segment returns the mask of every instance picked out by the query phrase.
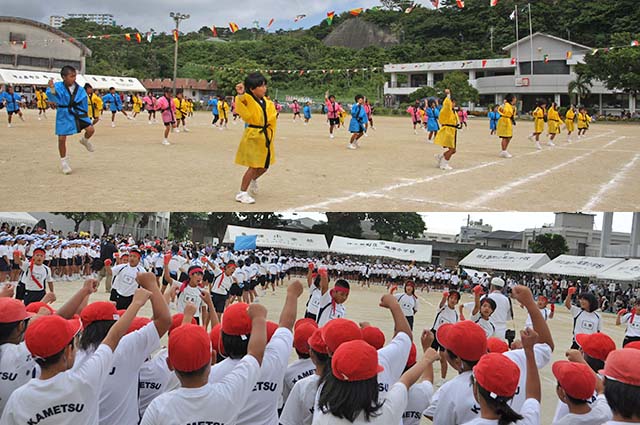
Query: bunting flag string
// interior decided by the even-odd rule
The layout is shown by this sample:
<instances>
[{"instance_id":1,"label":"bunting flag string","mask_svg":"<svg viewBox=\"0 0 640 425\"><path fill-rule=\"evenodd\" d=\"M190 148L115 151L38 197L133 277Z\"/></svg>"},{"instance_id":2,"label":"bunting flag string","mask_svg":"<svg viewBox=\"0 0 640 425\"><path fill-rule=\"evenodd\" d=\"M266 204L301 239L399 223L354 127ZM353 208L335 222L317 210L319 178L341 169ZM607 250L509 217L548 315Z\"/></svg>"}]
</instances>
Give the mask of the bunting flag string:
<instances>
[{"instance_id":1,"label":"bunting flag string","mask_svg":"<svg viewBox=\"0 0 640 425\"><path fill-rule=\"evenodd\" d=\"M279 69L257 68L241 68L225 66L215 66L190 62L183 64L190 66L199 67L213 71L223 71L238 72L242 73L247 72L259 72L267 74L283 74L297 76L301 76L314 73L329 74L344 73L349 74L353 74L371 72L378 72L383 68L377 67L349 68L331 69Z\"/></svg>"},{"instance_id":2,"label":"bunting flag string","mask_svg":"<svg viewBox=\"0 0 640 425\"><path fill-rule=\"evenodd\" d=\"M331 11L327 13L327 17L326 20L328 25L331 26L333 22L333 20L335 16L335 11Z\"/></svg>"}]
</instances>

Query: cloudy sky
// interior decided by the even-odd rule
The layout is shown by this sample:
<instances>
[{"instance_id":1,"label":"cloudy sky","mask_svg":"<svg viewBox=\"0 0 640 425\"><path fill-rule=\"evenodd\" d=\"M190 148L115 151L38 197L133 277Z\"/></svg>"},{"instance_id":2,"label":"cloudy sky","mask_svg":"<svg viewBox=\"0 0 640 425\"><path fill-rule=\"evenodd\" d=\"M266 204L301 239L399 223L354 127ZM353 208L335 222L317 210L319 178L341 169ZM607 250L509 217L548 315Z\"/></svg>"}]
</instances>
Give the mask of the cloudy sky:
<instances>
[{"instance_id":1,"label":"cloudy sky","mask_svg":"<svg viewBox=\"0 0 640 425\"><path fill-rule=\"evenodd\" d=\"M426 224L429 232L452 234L458 234L461 226L466 224L468 214L474 222L482 218L484 223L491 224L494 230L503 230L520 231L527 228L541 227L546 224L553 224L555 215L552 213L525 213L511 212L489 213L485 212L469 213L456 213L447 212L443 213L421 213ZM632 213L615 213L613 223L613 230L621 232L631 232ZM315 213L308 213L289 214L284 214L286 218L309 217L319 220L326 220L325 214ZM602 213L596 213L595 224L596 229L602 229Z\"/></svg>"},{"instance_id":2,"label":"cloudy sky","mask_svg":"<svg viewBox=\"0 0 640 425\"><path fill-rule=\"evenodd\" d=\"M169 32L173 27L173 22L169 17L170 11L178 11L192 16L182 24L185 31L197 30L203 26L226 26L232 20L242 27L253 27L253 21L257 20L265 27L271 18L277 19L272 29L284 28L289 29L312 26L325 18L327 12L333 10L337 13L359 7L365 8L379 5L379 0L240 0L234 1L212 0L182 0L178 3L174 0L112 0L100 2L88 2L84 0L23 0L19 1L1 0L2 6L0 14L28 18L47 23L50 15L66 15L70 13L108 13L113 14L118 24L135 27L141 31L147 31L150 27L159 32ZM308 17L298 23L293 22L294 16L305 13ZM427 0L420 3L429 3Z\"/></svg>"}]
</instances>

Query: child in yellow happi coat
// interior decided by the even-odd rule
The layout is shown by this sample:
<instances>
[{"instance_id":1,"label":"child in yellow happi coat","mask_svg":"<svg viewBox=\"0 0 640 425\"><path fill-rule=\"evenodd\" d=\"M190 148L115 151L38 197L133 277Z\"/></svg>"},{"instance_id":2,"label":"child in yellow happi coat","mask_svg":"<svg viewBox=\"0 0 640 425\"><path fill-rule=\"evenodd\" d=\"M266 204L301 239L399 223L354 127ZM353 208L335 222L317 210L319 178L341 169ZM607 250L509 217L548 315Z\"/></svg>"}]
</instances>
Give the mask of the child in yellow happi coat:
<instances>
[{"instance_id":1,"label":"child in yellow happi coat","mask_svg":"<svg viewBox=\"0 0 640 425\"><path fill-rule=\"evenodd\" d=\"M508 146L513 136L513 126L516 125L515 120L516 110L515 105L518 99L512 94L506 94L503 105L499 106L498 110L500 117L497 124L497 135L501 140L501 149L500 157L505 158L511 158L512 156L508 151Z\"/></svg>"},{"instance_id":2,"label":"child in yellow happi coat","mask_svg":"<svg viewBox=\"0 0 640 425\"><path fill-rule=\"evenodd\" d=\"M224 96L219 96L219 102L218 107L220 118L220 131L228 128L230 108Z\"/></svg>"},{"instance_id":3,"label":"child in yellow happi coat","mask_svg":"<svg viewBox=\"0 0 640 425\"><path fill-rule=\"evenodd\" d=\"M236 201L248 204L256 203L254 197L257 193L257 181L275 162L274 142L277 119L277 111L272 101L266 97L267 87L267 81L261 73L252 73L246 77L244 83L239 83L236 87L237 95L235 99L235 110L246 124L243 136L240 143L235 160L236 164L248 167L242 179L240 191L236 197Z\"/></svg>"},{"instance_id":4,"label":"child in yellow happi coat","mask_svg":"<svg viewBox=\"0 0 640 425\"><path fill-rule=\"evenodd\" d=\"M188 104L184 97L183 92L178 92L173 100L176 107L176 126L174 130L175 133L179 133L179 128L181 122L182 124L184 132L191 132L186 126L186 119L188 115Z\"/></svg>"},{"instance_id":5,"label":"child in yellow happi coat","mask_svg":"<svg viewBox=\"0 0 640 425\"><path fill-rule=\"evenodd\" d=\"M591 122L591 118L587 112L586 107L580 107L577 117L578 125L578 138L581 139L586 133L589 128L590 122Z\"/></svg>"},{"instance_id":6,"label":"child in yellow happi coat","mask_svg":"<svg viewBox=\"0 0 640 425\"><path fill-rule=\"evenodd\" d=\"M457 142L457 130L460 128L459 123L458 114L454 111L455 101L451 96L450 90L446 88L445 93L446 97L442 104L442 108L440 112L439 121L441 129L436 135L433 143L447 149L447 151L436 155L436 159L438 163L439 168L443 170L450 170L453 168L449 165L449 161L456 152Z\"/></svg>"},{"instance_id":7,"label":"child in yellow happi coat","mask_svg":"<svg viewBox=\"0 0 640 425\"><path fill-rule=\"evenodd\" d=\"M38 116L38 120L41 120L41 114L46 120L46 110L48 106L47 101L47 96L44 90L38 88L36 91L37 109L38 107L39 112Z\"/></svg>"},{"instance_id":8,"label":"child in yellow happi coat","mask_svg":"<svg viewBox=\"0 0 640 425\"><path fill-rule=\"evenodd\" d=\"M92 86L87 82L84 87L88 97L88 115L91 120L94 127L99 121L102 113L103 107L103 102L101 97L97 94L95 92Z\"/></svg>"},{"instance_id":9,"label":"child in yellow happi coat","mask_svg":"<svg viewBox=\"0 0 640 425\"><path fill-rule=\"evenodd\" d=\"M549 144L552 145L556 135L560 134L562 121L559 114L556 103L552 102L551 106L549 107L547 115L548 115L548 124Z\"/></svg>"},{"instance_id":10,"label":"child in yellow happi coat","mask_svg":"<svg viewBox=\"0 0 640 425\"><path fill-rule=\"evenodd\" d=\"M143 102L141 97L137 94L132 95L133 113L134 111L133 118L135 118L141 111L143 106Z\"/></svg>"},{"instance_id":11,"label":"child in yellow happi coat","mask_svg":"<svg viewBox=\"0 0 640 425\"><path fill-rule=\"evenodd\" d=\"M571 136L575 129L576 109L574 105L572 104L567 111L565 117L565 123L568 133L567 140L569 143L573 140Z\"/></svg>"},{"instance_id":12,"label":"child in yellow happi coat","mask_svg":"<svg viewBox=\"0 0 640 425\"><path fill-rule=\"evenodd\" d=\"M542 149L540 145L540 134L542 134L544 130L545 119L547 102L545 99L538 99L536 107L532 113L534 120L534 132L527 138L534 143L535 140L536 147L539 151ZM549 145L553 145L552 143Z\"/></svg>"}]
</instances>

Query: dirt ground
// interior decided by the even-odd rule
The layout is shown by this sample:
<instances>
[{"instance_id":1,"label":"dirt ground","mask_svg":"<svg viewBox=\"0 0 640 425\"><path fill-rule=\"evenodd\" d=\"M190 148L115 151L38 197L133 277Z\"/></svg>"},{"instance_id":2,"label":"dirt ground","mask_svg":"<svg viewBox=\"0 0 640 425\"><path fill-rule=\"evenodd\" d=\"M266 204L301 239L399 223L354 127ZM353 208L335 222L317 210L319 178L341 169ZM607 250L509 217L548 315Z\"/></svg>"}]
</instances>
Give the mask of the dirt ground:
<instances>
[{"instance_id":1,"label":"dirt ground","mask_svg":"<svg viewBox=\"0 0 640 425\"><path fill-rule=\"evenodd\" d=\"M489 136L487 119L470 119L468 130L459 133L458 153L451 162L455 170L444 172L435 167L434 155L442 149L426 142L426 133L414 135L408 117L376 117L376 128L357 151L346 150L349 134L344 130L338 131L335 140L328 139L328 129L323 116L315 115L309 126L293 122L289 114L281 116L275 141L277 162L260 183L260 193L254 206L241 206L234 201L244 169L234 164L235 153L243 130L242 124L230 125L226 132L210 127L211 114L205 112L197 113L190 121L191 133L171 134L171 146L162 146L162 124L149 125L143 115L136 121L127 121L120 115L115 129L109 126L110 114L105 114L93 140L96 150L92 155L77 143L77 136L70 138L69 153L73 174L66 176L60 173L54 128L54 111L49 111L49 120L37 121L35 110L26 112L26 122L17 121L11 129L6 128L4 112L0 114L0 180L5 188L2 202L7 210L106 211L234 211L239 209L261 211L482 211L583 211L630 211L640 209L640 190L636 183L640 177L640 139L638 126L594 124L584 140L568 144L563 133L557 147L538 150L525 138L532 127L532 122L518 122L511 148L512 159L499 159L499 139Z\"/></svg>"},{"instance_id":2,"label":"dirt ground","mask_svg":"<svg viewBox=\"0 0 640 425\"><path fill-rule=\"evenodd\" d=\"M352 291L346 304L347 318L357 321L367 321L383 330L388 343L393 336L393 325L390 312L378 306L380 298L385 292L385 288L375 286L365 289L358 288L356 284L352 282ZM557 306L555 317L548 322L551 328L556 348L553 354L553 361L564 359L564 353L570 347L572 338L572 320L568 311L562 306ZM420 297L420 307L415 319L414 332L419 346L419 333L426 328L431 329L441 297L441 292L417 292ZM551 367L547 366L541 372L543 398L542 403L543 412L542 423L551 424L555 410L557 398L555 394L556 381L551 371ZM279 286L275 293L268 292L259 298L260 302L268 308L268 320L278 321L286 289ZM614 314L603 314L603 331L612 337L620 347L624 336L624 327L616 327ZM58 300L52 307L56 308L60 306L83 284L79 282L58 282L55 288ZM525 310L517 307L517 303L514 303L515 323L518 331L522 329L527 315ZM104 291L104 281L99 291L92 296L92 301L98 300L107 301L109 296ZM298 317L302 317L307 299L306 291L298 302ZM151 307L147 303L140 314L151 317ZM440 383L440 367L437 361L435 368L436 384ZM472 295L464 294L460 302L464 303L473 301ZM449 369L447 378L451 379L456 375ZM423 419L422 423L431 424L429 420ZM295 360L295 353L292 353L291 361Z\"/></svg>"}]
</instances>

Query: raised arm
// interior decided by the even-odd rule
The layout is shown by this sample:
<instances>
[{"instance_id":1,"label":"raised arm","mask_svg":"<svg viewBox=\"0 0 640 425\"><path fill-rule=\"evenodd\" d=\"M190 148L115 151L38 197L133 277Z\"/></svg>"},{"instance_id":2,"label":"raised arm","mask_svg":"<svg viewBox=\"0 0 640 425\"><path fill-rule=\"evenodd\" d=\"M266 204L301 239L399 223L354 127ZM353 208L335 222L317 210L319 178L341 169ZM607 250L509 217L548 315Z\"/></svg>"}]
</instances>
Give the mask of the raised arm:
<instances>
[{"instance_id":1,"label":"raised arm","mask_svg":"<svg viewBox=\"0 0 640 425\"><path fill-rule=\"evenodd\" d=\"M295 324L297 312L297 304L298 298L303 294L303 288L300 281L296 280L288 286L285 302L279 320L279 327L284 327L290 330L292 330L294 324Z\"/></svg>"},{"instance_id":2,"label":"raised arm","mask_svg":"<svg viewBox=\"0 0 640 425\"><path fill-rule=\"evenodd\" d=\"M525 391L527 399L536 399L539 403L541 399L541 387L538 368L537 367L535 356L533 349L534 346L538 340L538 335L535 330L529 329L521 330L521 339L526 358L526 367L527 371L526 376L526 389Z\"/></svg>"},{"instance_id":3,"label":"raised arm","mask_svg":"<svg viewBox=\"0 0 640 425\"><path fill-rule=\"evenodd\" d=\"M439 309L443 307L444 306L449 295L448 291L444 291L442 294L442 298L440 301L438 309L439 307Z\"/></svg>"},{"instance_id":4,"label":"raised arm","mask_svg":"<svg viewBox=\"0 0 640 425\"><path fill-rule=\"evenodd\" d=\"M571 308L571 300L572 296L577 290L577 288L575 287L569 287L568 289L567 296L565 299L564 303L566 308L570 310Z\"/></svg>"},{"instance_id":5,"label":"raised arm","mask_svg":"<svg viewBox=\"0 0 640 425\"><path fill-rule=\"evenodd\" d=\"M63 306L58 309L56 313L66 319L71 319L78 311L83 302L88 299L89 296L97 291L98 283L96 279L87 279L84 283L82 288L75 293Z\"/></svg>"},{"instance_id":6,"label":"raised arm","mask_svg":"<svg viewBox=\"0 0 640 425\"><path fill-rule=\"evenodd\" d=\"M315 268L315 266L313 262L310 262L308 265L307 282L309 289L313 283L313 272Z\"/></svg>"},{"instance_id":7,"label":"raised arm","mask_svg":"<svg viewBox=\"0 0 640 425\"><path fill-rule=\"evenodd\" d=\"M262 364L262 361L264 354L267 341L266 328L266 324L267 310L263 305L254 303L250 305L247 312L252 322L252 327L247 349L247 354L251 355L256 358L259 364Z\"/></svg>"},{"instance_id":8,"label":"raised arm","mask_svg":"<svg viewBox=\"0 0 640 425\"><path fill-rule=\"evenodd\" d=\"M136 316L138 312L152 295L148 290L139 287L134 294L132 302L120 319L112 326L102 343L110 347L114 352L121 339L126 333L132 321Z\"/></svg>"},{"instance_id":9,"label":"raised arm","mask_svg":"<svg viewBox=\"0 0 640 425\"><path fill-rule=\"evenodd\" d=\"M476 314L480 311L480 300L482 289L481 285L477 285L473 288L474 294L474 307L472 312L472 316Z\"/></svg>"},{"instance_id":10,"label":"raised arm","mask_svg":"<svg viewBox=\"0 0 640 425\"><path fill-rule=\"evenodd\" d=\"M526 308L530 316L532 322L533 328L537 334L536 337L539 343L543 343L548 344L552 351L554 350L554 344L551 332L534 299L530 289L527 286L519 285L512 289L512 296Z\"/></svg>"},{"instance_id":11,"label":"raised arm","mask_svg":"<svg viewBox=\"0 0 640 425\"><path fill-rule=\"evenodd\" d=\"M140 273L136 276L136 280L140 286L151 293L150 300L151 300L153 315L153 321L160 338L168 331L171 325L171 317L169 309L157 285L154 273L147 272L145 273Z\"/></svg>"},{"instance_id":12,"label":"raised arm","mask_svg":"<svg viewBox=\"0 0 640 425\"><path fill-rule=\"evenodd\" d=\"M434 334L430 330L424 329L421 338L421 344L423 352L423 356L427 356L434 359L432 362L428 362L425 368L422 376L423 380L426 380L433 383L434 381L433 363L440 358L439 354L434 350L435 355L428 350L433 350L431 346L435 338Z\"/></svg>"},{"instance_id":13,"label":"raised arm","mask_svg":"<svg viewBox=\"0 0 640 425\"><path fill-rule=\"evenodd\" d=\"M324 295L329 289L328 272L326 268L327 267L322 267L318 269L318 272L320 276L320 284L321 294Z\"/></svg>"},{"instance_id":14,"label":"raised arm","mask_svg":"<svg viewBox=\"0 0 640 425\"><path fill-rule=\"evenodd\" d=\"M406 317L405 317L401 307L396 298L390 294L386 294L382 296L379 306L389 309L392 315L394 323L394 336L398 334L399 332L403 332L408 335L411 340L413 340L413 337L411 329Z\"/></svg>"}]
</instances>

